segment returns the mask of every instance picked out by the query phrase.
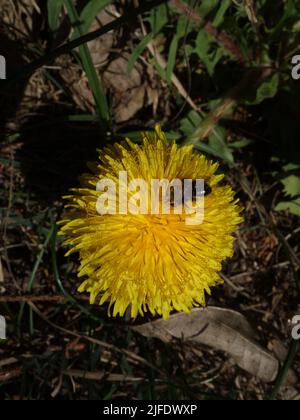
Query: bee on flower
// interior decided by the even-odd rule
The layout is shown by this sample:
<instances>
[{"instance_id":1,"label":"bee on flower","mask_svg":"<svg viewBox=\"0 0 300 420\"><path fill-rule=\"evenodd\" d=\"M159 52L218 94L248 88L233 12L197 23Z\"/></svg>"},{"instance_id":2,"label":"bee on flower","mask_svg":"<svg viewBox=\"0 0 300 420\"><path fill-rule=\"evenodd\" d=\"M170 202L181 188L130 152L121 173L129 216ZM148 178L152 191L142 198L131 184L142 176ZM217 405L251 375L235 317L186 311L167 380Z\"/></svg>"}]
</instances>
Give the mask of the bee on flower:
<instances>
[{"instance_id":1,"label":"bee on flower","mask_svg":"<svg viewBox=\"0 0 300 420\"><path fill-rule=\"evenodd\" d=\"M65 244L70 247L68 254L78 251L80 260L79 277L85 278L78 291L90 293L90 304L109 302L109 314L123 316L128 307L132 317L149 312L167 319L172 310L190 312L193 307L205 304L205 293L210 294L210 288L221 282L219 274L223 260L232 256L234 239L233 233L242 221L241 210L230 186L219 184L224 176L216 173L218 165L195 151L192 145L180 147L174 142L168 142L160 127L156 126L154 133L142 134L142 143L138 145L128 140L121 144L115 144L100 151L99 162L91 165L91 173L81 176L81 188L76 189L66 198L68 202L66 214L61 222L61 233L65 238ZM154 184L159 187L155 191L153 180L164 180L167 184ZM162 211L167 196L167 211Z\"/></svg>"}]
</instances>

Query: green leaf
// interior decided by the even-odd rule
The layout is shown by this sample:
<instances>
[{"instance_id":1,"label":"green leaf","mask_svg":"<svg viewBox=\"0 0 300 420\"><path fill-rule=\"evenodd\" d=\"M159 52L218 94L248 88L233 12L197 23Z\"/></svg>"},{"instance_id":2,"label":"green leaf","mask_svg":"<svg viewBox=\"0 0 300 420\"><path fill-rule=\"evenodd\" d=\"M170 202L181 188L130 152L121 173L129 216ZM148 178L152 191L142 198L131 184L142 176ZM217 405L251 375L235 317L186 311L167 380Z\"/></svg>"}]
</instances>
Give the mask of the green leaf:
<instances>
[{"instance_id":1,"label":"green leaf","mask_svg":"<svg viewBox=\"0 0 300 420\"><path fill-rule=\"evenodd\" d=\"M203 0L199 8L199 13L202 17L206 17L219 3L219 0Z\"/></svg>"},{"instance_id":2,"label":"green leaf","mask_svg":"<svg viewBox=\"0 0 300 420\"><path fill-rule=\"evenodd\" d=\"M282 182L284 186L284 190L286 194L292 196L290 197L300 196L300 179L299 177L295 175L291 175L281 181Z\"/></svg>"},{"instance_id":3,"label":"green leaf","mask_svg":"<svg viewBox=\"0 0 300 420\"><path fill-rule=\"evenodd\" d=\"M175 35L172 40L170 47L169 53L167 66L166 73L166 78L168 83L171 83L172 74L176 63L176 58L178 47L178 39L177 35Z\"/></svg>"},{"instance_id":4,"label":"green leaf","mask_svg":"<svg viewBox=\"0 0 300 420\"><path fill-rule=\"evenodd\" d=\"M281 182L283 184L286 195L293 197L300 196L300 182L299 169L300 169L298 165L290 164L289 164L284 167L284 169L286 172L287 176L286 177L282 177Z\"/></svg>"},{"instance_id":5,"label":"green leaf","mask_svg":"<svg viewBox=\"0 0 300 420\"><path fill-rule=\"evenodd\" d=\"M192 110L193 111L190 111L186 117L181 120L180 125L180 131L187 137L194 133L195 129L195 128L199 126L203 120L203 119L196 111Z\"/></svg>"},{"instance_id":6,"label":"green leaf","mask_svg":"<svg viewBox=\"0 0 300 420\"><path fill-rule=\"evenodd\" d=\"M151 28L151 32L146 35L134 49L128 61L128 65L127 72L131 73L136 62L147 46L149 42L153 40L160 32L163 27L165 26L168 21L167 9L166 5L163 4L158 7L152 10L149 16L144 20L150 23ZM164 69L162 73L160 70L160 75L164 75L163 79L167 79L166 78Z\"/></svg>"},{"instance_id":7,"label":"green leaf","mask_svg":"<svg viewBox=\"0 0 300 420\"><path fill-rule=\"evenodd\" d=\"M147 20L150 24L152 32L156 33L157 35L166 24L167 24L168 20L168 8L166 4L163 4L151 10L149 17L145 19L146 22Z\"/></svg>"},{"instance_id":8,"label":"green leaf","mask_svg":"<svg viewBox=\"0 0 300 420\"><path fill-rule=\"evenodd\" d=\"M280 175L280 180L284 187L284 191L286 196L286 199L278 204L275 209L276 211L289 210L293 214L300 216L300 177L299 172L300 166L296 164L290 163L283 167L284 173ZM286 174L288 176L283 176Z\"/></svg>"},{"instance_id":9,"label":"green leaf","mask_svg":"<svg viewBox=\"0 0 300 420\"><path fill-rule=\"evenodd\" d=\"M214 70L216 66L223 56L228 55L228 54L223 47L219 47L215 41L215 39L204 30L200 30L196 39L195 47L195 51L205 65L210 76L213 76Z\"/></svg>"},{"instance_id":10,"label":"green leaf","mask_svg":"<svg viewBox=\"0 0 300 420\"><path fill-rule=\"evenodd\" d=\"M176 29L176 33L173 37L170 47L168 56L168 60L166 72L166 78L168 83L171 83L171 79L174 69L176 62L176 58L179 46L179 42L181 38L185 37L187 33L187 31L192 29L192 25L189 25L189 21L186 16L180 16L177 23Z\"/></svg>"},{"instance_id":11,"label":"green leaf","mask_svg":"<svg viewBox=\"0 0 300 420\"><path fill-rule=\"evenodd\" d=\"M265 100L265 99L272 98L276 95L278 90L279 84L279 74L275 73L273 76L261 84L257 91L256 99L256 103L258 104Z\"/></svg>"},{"instance_id":12,"label":"green leaf","mask_svg":"<svg viewBox=\"0 0 300 420\"><path fill-rule=\"evenodd\" d=\"M212 150L214 155L222 159L229 164L234 164L234 160L233 155L228 144L225 139L226 139L226 137L227 131L224 129L220 127L216 127L214 131L209 137L209 139L208 144L211 149Z\"/></svg>"},{"instance_id":13,"label":"green leaf","mask_svg":"<svg viewBox=\"0 0 300 420\"><path fill-rule=\"evenodd\" d=\"M221 5L213 21L213 25L216 27L218 27L223 23L225 14L228 9L231 5L232 4L232 0L222 0L221 3Z\"/></svg>"},{"instance_id":14,"label":"green leaf","mask_svg":"<svg viewBox=\"0 0 300 420\"><path fill-rule=\"evenodd\" d=\"M130 73L133 69L135 64L139 57L143 52L149 43L153 38L153 34L151 31L147 36L143 38L143 39L135 48L129 58L128 63L127 72Z\"/></svg>"},{"instance_id":15,"label":"green leaf","mask_svg":"<svg viewBox=\"0 0 300 420\"><path fill-rule=\"evenodd\" d=\"M204 142L200 142L195 145L195 149L196 149L206 154L218 157L215 150L210 146L206 143Z\"/></svg>"},{"instance_id":16,"label":"green leaf","mask_svg":"<svg viewBox=\"0 0 300 420\"><path fill-rule=\"evenodd\" d=\"M287 21L292 18L296 18L298 17L298 13L294 0L287 0L284 11L282 17L275 27L271 28L272 29L265 28L266 32L271 34L273 37L276 36L282 32Z\"/></svg>"},{"instance_id":17,"label":"green leaf","mask_svg":"<svg viewBox=\"0 0 300 420\"><path fill-rule=\"evenodd\" d=\"M232 149L241 149L248 146L249 145L253 143L253 141L248 139L242 139L237 141L229 143L229 147Z\"/></svg>"},{"instance_id":18,"label":"green leaf","mask_svg":"<svg viewBox=\"0 0 300 420\"><path fill-rule=\"evenodd\" d=\"M80 16L80 18L81 28L84 33L88 32L92 22L101 10L108 6L108 5L112 3L112 0L90 0L84 8Z\"/></svg>"},{"instance_id":19,"label":"green leaf","mask_svg":"<svg viewBox=\"0 0 300 420\"><path fill-rule=\"evenodd\" d=\"M284 201L279 203L275 208L276 211L283 211L287 210L291 213L295 215L300 217L300 197L296 199L291 201Z\"/></svg>"},{"instance_id":20,"label":"green leaf","mask_svg":"<svg viewBox=\"0 0 300 420\"><path fill-rule=\"evenodd\" d=\"M47 4L48 18L48 22L49 26L52 31L56 31L59 27L60 22L59 21L59 17L62 10L63 5L64 1L62 0L48 0Z\"/></svg>"},{"instance_id":21,"label":"green leaf","mask_svg":"<svg viewBox=\"0 0 300 420\"><path fill-rule=\"evenodd\" d=\"M227 132L224 128L219 127L215 127L211 135L209 136L208 143L205 141L198 141L194 143L195 148L200 151L213 156L223 159L226 163L230 165L234 164L234 160L233 155L230 149L230 145L226 142L226 138ZM203 117L199 115L196 111L193 110L188 113L187 117L182 119L180 125L180 129L184 136L189 137L194 134L195 130L200 126L203 121Z\"/></svg>"},{"instance_id":22,"label":"green leaf","mask_svg":"<svg viewBox=\"0 0 300 420\"><path fill-rule=\"evenodd\" d=\"M87 43L80 45L79 50L83 68L86 73L89 83L92 92L94 97L97 112L101 120L106 124L109 120L109 110L106 97L104 92L97 72L94 66L90 52ZM78 26L79 17L76 9L74 5L72 0L65 0L65 5L67 9L70 20L73 27L76 38L81 37L84 33L80 24Z\"/></svg>"},{"instance_id":23,"label":"green leaf","mask_svg":"<svg viewBox=\"0 0 300 420\"><path fill-rule=\"evenodd\" d=\"M256 92L256 93L249 95L249 99L246 99L245 103L248 105L257 105L261 103L266 99L272 98L275 97L278 91L280 78L278 73L275 73L261 84L258 88Z\"/></svg>"}]
</instances>

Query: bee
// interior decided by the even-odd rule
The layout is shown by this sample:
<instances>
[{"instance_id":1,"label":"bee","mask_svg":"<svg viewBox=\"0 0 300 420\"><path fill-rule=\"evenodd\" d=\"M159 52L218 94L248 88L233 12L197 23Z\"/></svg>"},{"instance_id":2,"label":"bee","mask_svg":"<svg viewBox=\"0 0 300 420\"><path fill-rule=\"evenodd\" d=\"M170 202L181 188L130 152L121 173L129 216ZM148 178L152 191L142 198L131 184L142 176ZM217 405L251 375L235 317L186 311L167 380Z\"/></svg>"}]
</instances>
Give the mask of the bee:
<instances>
[{"instance_id":1,"label":"bee","mask_svg":"<svg viewBox=\"0 0 300 420\"><path fill-rule=\"evenodd\" d=\"M205 180L204 183L204 189L201 193L200 191L200 196L204 196L204 197L209 195L210 193L211 195L212 190L208 183ZM197 182L198 181L194 180L192 182L192 196L193 200L196 200L197 198Z\"/></svg>"},{"instance_id":2,"label":"bee","mask_svg":"<svg viewBox=\"0 0 300 420\"><path fill-rule=\"evenodd\" d=\"M212 191L212 189L206 181L204 181L204 187L203 191L198 191L197 186L197 180L192 180L192 201L195 202L199 196L202 197L207 197ZM170 203L172 207L175 207L178 202L176 204L175 201L174 188L171 188L170 193ZM184 205L185 203L185 191L184 191L181 197L181 204ZM183 186L184 185L184 181L182 181Z\"/></svg>"}]
</instances>

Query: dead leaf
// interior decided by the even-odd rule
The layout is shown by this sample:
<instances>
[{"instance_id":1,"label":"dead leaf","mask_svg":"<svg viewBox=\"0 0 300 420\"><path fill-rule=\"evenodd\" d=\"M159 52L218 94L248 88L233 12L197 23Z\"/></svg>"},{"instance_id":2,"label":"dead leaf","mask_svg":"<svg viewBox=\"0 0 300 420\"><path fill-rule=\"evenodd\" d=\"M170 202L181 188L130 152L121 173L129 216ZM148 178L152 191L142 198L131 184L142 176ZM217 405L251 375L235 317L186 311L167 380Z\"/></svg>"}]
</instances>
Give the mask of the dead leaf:
<instances>
[{"instance_id":1,"label":"dead leaf","mask_svg":"<svg viewBox=\"0 0 300 420\"><path fill-rule=\"evenodd\" d=\"M108 57L114 42L115 34L112 30L102 36L95 39L89 42L88 45L94 65L98 68L104 64ZM101 11L93 21L89 30L91 32L97 30L103 26L110 23L115 19L116 9L114 5L110 5Z\"/></svg>"},{"instance_id":2,"label":"dead leaf","mask_svg":"<svg viewBox=\"0 0 300 420\"><path fill-rule=\"evenodd\" d=\"M123 122L127 121L131 118L143 107L145 98L146 88L142 81L141 70L137 64L130 74L127 73L128 63L127 59L123 57L119 57L111 62L106 70L103 74L103 79L107 87L111 90L113 102L114 116L116 122Z\"/></svg>"},{"instance_id":3,"label":"dead leaf","mask_svg":"<svg viewBox=\"0 0 300 420\"><path fill-rule=\"evenodd\" d=\"M70 58L71 57L63 56L57 59L55 63L57 65L60 67L60 76L66 84L71 95L74 101L79 108L84 111L94 112L95 107L93 95L88 83L87 77L83 72L81 67L77 63L73 63Z\"/></svg>"},{"instance_id":4,"label":"dead leaf","mask_svg":"<svg viewBox=\"0 0 300 420\"><path fill-rule=\"evenodd\" d=\"M243 315L232 310L215 307L209 307L202 309L196 309L192 310L190 315L183 313L179 313L172 315L169 319L165 321L161 319L138 326L131 327L137 332L147 337L156 337L166 342L170 342L175 338L190 342L198 343L206 345L227 353L234 359L238 366L267 383L274 381L277 375L279 367L279 362L277 358L257 343L255 334L250 324Z\"/></svg>"}]
</instances>

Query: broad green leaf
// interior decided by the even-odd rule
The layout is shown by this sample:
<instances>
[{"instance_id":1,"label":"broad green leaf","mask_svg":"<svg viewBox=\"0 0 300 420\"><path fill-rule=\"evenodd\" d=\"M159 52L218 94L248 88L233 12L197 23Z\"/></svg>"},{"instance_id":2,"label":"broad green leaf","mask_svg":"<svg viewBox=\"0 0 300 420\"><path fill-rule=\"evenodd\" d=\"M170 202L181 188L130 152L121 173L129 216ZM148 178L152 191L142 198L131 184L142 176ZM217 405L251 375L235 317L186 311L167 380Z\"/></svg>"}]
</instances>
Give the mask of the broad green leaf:
<instances>
[{"instance_id":1,"label":"broad green leaf","mask_svg":"<svg viewBox=\"0 0 300 420\"><path fill-rule=\"evenodd\" d=\"M64 1L62 0L48 0L47 3L48 18L48 22L49 26L52 31L56 31L59 27L60 21L59 23L59 18L63 5Z\"/></svg>"},{"instance_id":2,"label":"broad green leaf","mask_svg":"<svg viewBox=\"0 0 300 420\"><path fill-rule=\"evenodd\" d=\"M204 153L212 156L219 157L215 150L208 144L205 142L200 142L196 144L195 144L194 148Z\"/></svg>"},{"instance_id":3,"label":"broad green leaf","mask_svg":"<svg viewBox=\"0 0 300 420\"><path fill-rule=\"evenodd\" d=\"M195 128L199 126L201 123L203 119L196 111L193 110L188 113L187 117L183 118L180 123L180 129L183 134L187 137L191 135L195 130Z\"/></svg>"},{"instance_id":4,"label":"broad green leaf","mask_svg":"<svg viewBox=\"0 0 300 420\"><path fill-rule=\"evenodd\" d=\"M196 39L195 51L205 65L210 76L213 76L215 67L224 55L227 55L227 53L223 47L219 47L215 41L215 39L206 32L204 30L200 30Z\"/></svg>"},{"instance_id":5,"label":"broad green leaf","mask_svg":"<svg viewBox=\"0 0 300 420\"><path fill-rule=\"evenodd\" d=\"M178 39L180 39L186 36L186 32L188 28L189 30L189 25L192 29L192 25L190 25L190 22L186 16L180 16L178 20L176 28L176 32Z\"/></svg>"},{"instance_id":6,"label":"broad green leaf","mask_svg":"<svg viewBox=\"0 0 300 420\"><path fill-rule=\"evenodd\" d=\"M220 127L215 127L214 131L209 137L208 142L204 141L198 141L194 143L196 149L205 153L222 159L230 165L234 164L234 159L228 143L226 141L226 137L227 131ZM197 112L193 110L186 117L181 120L180 128L185 137L189 137L194 134L195 130L202 124L203 118Z\"/></svg>"},{"instance_id":7,"label":"broad green leaf","mask_svg":"<svg viewBox=\"0 0 300 420\"><path fill-rule=\"evenodd\" d=\"M200 125L200 124L203 120L203 119L199 114L199 113L194 110L192 110L188 115L189 120L190 120L194 127L194 128Z\"/></svg>"},{"instance_id":8,"label":"broad green leaf","mask_svg":"<svg viewBox=\"0 0 300 420\"><path fill-rule=\"evenodd\" d=\"M286 196L285 200L281 202L277 205L275 209L276 211L289 210L293 214L300 216L300 179L299 172L300 166L296 164L290 163L283 167L283 169L288 176L281 175L281 180L280 180L284 187L284 191Z\"/></svg>"},{"instance_id":9,"label":"broad green leaf","mask_svg":"<svg viewBox=\"0 0 300 420\"><path fill-rule=\"evenodd\" d=\"M278 211L283 211L287 210L291 213L295 215L300 217L300 197L294 200L281 202L276 206L275 210Z\"/></svg>"},{"instance_id":10,"label":"broad green leaf","mask_svg":"<svg viewBox=\"0 0 300 420\"><path fill-rule=\"evenodd\" d=\"M226 140L226 136L227 132L224 128L216 127L214 131L209 137L209 139L208 144L213 151L215 156L219 157L225 161L230 164L234 164L234 160L233 155Z\"/></svg>"},{"instance_id":11,"label":"broad green leaf","mask_svg":"<svg viewBox=\"0 0 300 420\"><path fill-rule=\"evenodd\" d=\"M163 4L151 10L150 15L149 17L144 20L150 23L152 31L156 34L158 34L165 25L167 24L168 20L168 8L166 4Z\"/></svg>"},{"instance_id":12,"label":"broad green leaf","mask_svg":"<svg viewBox=\"0 0 300 420\"><path fill-rule=\"evenodd\" d=\"M287 173L289 173L297 171L299 172L300 170L300 165L298 164L293 163L289 163L283 166L283 170Z\"/></svg>"},{"instance_id":13,"label":"broad green leaf","mask_svg":"<svg viewBox=\"0 0 300 420\"><path fill-rule=\"evenodd\" d=\"M202 17L206 17L219 3L219 0L203 0L199 8L199 13Z\"/></svg>"},{"instance_id":14,"label":"broad green leaf","mask_svg":"<svg viewBox=\"0 0 300 420\"><path fill-rule=\"evenodd\" d=\"M206 154L219 158L223 160L230 166L232 166L234 162L233 157L229 157L231 156L229 154L227 158L226 155L221 151L216 149L209 144L204 142L200 142L196 144L195 145L195 149L196 149Z\"/></svg>"},{"instance_id":15,"label":"broad green leaf","mask_svg":"<svg viewBox=\"0 0 300 420\"><path fill-rule=\"evenodd\" d=\"M272 76L272 77L261 84L257 91L257 93L256 97L257 101L256 103L260 103L264 100L269 98L273 98L277 93L279 85L279 74L277 73Z\"/></svg>"},{"instance_id":16,"label":"broad green leaf","mask_svg":"<svg viewBox=\"0 0 300 420\"><path fill-rule=\"evenodd\" d=\"M275 73L261 84L258 88L254 96L251 95L251 99L245 100L246 104L251 105L257 105L261 103L266 99L273 98L277 94L279 87L279 82L280 78L278 73Z\"/></svg>"},{"instance_id":17,"label":"broad green leaf","mask_svg":"<svg viewBox=\"0 0 300 420\"><path fill-rule=\"evenodd\" d=\"M281 180L281 181L284 186L284 190L286 194L292 197L299 196L300 196L300 180L299 176L293 175L291 175Z\"/></svg>"}]
</instances>

